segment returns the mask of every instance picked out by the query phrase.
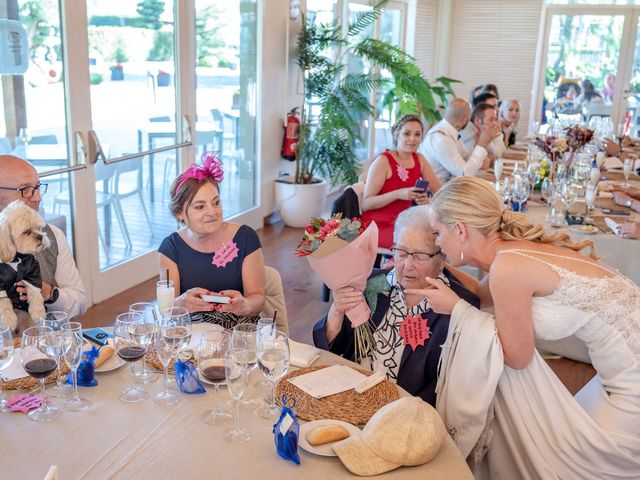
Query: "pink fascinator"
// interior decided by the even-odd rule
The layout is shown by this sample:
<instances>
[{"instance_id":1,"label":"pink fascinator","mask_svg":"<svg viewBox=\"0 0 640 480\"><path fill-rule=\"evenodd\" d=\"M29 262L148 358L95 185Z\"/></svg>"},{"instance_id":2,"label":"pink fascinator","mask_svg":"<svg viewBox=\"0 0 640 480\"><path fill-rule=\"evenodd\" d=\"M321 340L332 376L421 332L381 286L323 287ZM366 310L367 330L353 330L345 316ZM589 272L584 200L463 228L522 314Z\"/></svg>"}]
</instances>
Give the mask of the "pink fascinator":
<instances>
[{"instance_id":1,"label":"pink fascinator","mask_svg":"<svg viewBox=\"0 0 640 480\"><path fill-rule=\"evenodd\" d=\"M219 153L218 151L207 151L202 154L201 159L202 165L192 164L190 166L181 176L177 186L178 190L184 182L189 179L195 179L199 182L209 177L214 179L218 183L222 182L224 174L222 168L222 160L218 157Z\"/></svg>"}]
</instances>

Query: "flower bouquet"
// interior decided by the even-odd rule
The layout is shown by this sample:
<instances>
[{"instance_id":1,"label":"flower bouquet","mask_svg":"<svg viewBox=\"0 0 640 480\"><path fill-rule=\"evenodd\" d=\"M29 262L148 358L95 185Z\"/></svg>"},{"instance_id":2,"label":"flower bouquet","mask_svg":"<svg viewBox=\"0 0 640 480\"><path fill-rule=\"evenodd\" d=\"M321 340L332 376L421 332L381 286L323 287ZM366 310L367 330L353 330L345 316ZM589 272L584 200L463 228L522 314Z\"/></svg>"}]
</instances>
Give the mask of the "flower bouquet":
<instances>
[{"instance_id":1,"label":"flower bouquet","mask_svg":"<svg viewBox=\"0 0 640 480\"><path fill-rule=\"evenodd\" d=\"M570 152L566 166L568 167L573 159L575 153L585 145L590 142L594 134L594 130L577 125L573 125L565 128L566 135L566 139Z\"/></svg>"},{"instance_id":2,"label":"flower bouquet","mask_svg":"<svg viewBox=\"0 0 640 480\"><path fill-rule=\"evenodd\" d=\"M534 143L543 153L549 160L550 164L549 169L551 177L553 178L557 171L557 163L559 158L568 150L569 146L566 138L559 138L555 136L547 136L543 138L535 136Z\"/></svg>"},{"instance_id":3,"label":"flower bouquet","mask_svg":"<svg viewBox=\"0 0 640 480\"><path fill-rule=\"evenodd\" d=\"M299 256L306 256L312 269L329 288L333 290L351 286L357 291L364 292L367 281L374 264L377 253L378 237L378 226L373 222L368 225L358 218L343 219L341 214L336 214L328 220L313 218L311 222L305 229L304 237L294 252ZM369 322L371 311L363 296L360 304L345 313L355 331L355 358L358 362L372 353L374 348L373 329Z\"/></svg>"}]
</instances>

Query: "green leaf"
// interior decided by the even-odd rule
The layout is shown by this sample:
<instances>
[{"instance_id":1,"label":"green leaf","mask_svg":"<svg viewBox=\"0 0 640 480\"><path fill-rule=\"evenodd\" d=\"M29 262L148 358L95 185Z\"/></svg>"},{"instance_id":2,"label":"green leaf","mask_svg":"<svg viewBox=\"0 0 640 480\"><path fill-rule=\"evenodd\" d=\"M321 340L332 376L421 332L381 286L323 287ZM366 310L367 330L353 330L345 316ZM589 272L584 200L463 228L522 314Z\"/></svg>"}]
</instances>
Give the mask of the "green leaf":
<instances>
[{"instance_id":1,"label":"green leaf","mask_svg":"<svg viewBox=\"0 0 640 480\"><path fill-rule=\"evenodd\" d=\"M364 293L365 299L367 303L370 308L372 313L375 312L377 305L377 300L378 294L383 293L390 292L391 286L387 280L387 276L383 273L369 279L368 280L365 289Z\"/></svg>"}]
</instances>

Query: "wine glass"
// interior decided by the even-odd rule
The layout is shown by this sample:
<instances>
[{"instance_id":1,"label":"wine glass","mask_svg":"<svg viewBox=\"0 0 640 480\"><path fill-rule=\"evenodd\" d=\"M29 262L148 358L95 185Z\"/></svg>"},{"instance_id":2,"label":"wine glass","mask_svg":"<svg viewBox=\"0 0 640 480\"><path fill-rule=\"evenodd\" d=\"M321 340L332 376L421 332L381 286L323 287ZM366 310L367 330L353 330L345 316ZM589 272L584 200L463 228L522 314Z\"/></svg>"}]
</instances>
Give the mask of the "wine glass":
<instances>
[{"instance_id":1,"label":"wine glass","mask_svg":"<svg viewBox=\"0 0 640 480\"><path fill-rule=\"evenodd\" d=\"M151 303L145 302L140 302L130 305L129 312L142 314L150 333L148 337L149 345L153 344L154 340L159 328L159 321L155 306ZM141 360L141 369L135 372L135 377L139 382L144 384L151 383L157 380L157 375L150 370L146 369L145 356Z\"/></svg>"},{"instance_id":2,"label":"wine glass","mask_svg":"<svg viewBox=\"0 0 640 480\"><path fill-rule=\"evenodd\" d=\"M147 398L149 394L144 388L133 383L135 373L134 370L134 363L141 359L145 355L149 342L148 337L149 333L144 318L142 314L127 312L117 316L114 331L115 348L116 352L121 359L127 362L131 363L132 384L124 389L119 396L120 400L127 402L139 402Z\"/></svg>"},{"instance_id":3,"label":"wine glass","mask_svg":"<svg viewBox=\"0 0 640 480\"><path fill-rule=\"evenodd\" d=\"M84 339L82 333L82 325L78 322L70 322L62 326L62 334L65 347L64 359L68 365L72 372L73 398L65 401L63 406L70 411L81 411L87 409L91 404L89 400L79 397L78 393L77 378L77 371L81 361L83 354Z\"/></svg>"},{"instance_id":4,"label":"wine glass","mask_svg":"<svg viewBox=\"0 0 640 480\"><path fill-rule=\"evenodd\" d=\"M48 388L48 394L53 397L64 398L72 394L72 389L70 385L66 384L61 375L60 367L61 363L61 359L64 352L62 342L62 326L69 323L69 317L67 313L62 311L50 311L38 320L38 326L49 327L54 331L54 336L58 337L56 352L57 372L56 385L52 388Z\"/></svg>"},{"instance_id":5,"label":"wine glass","mask_svg":"<svg viewBox=\"0 0 640 480\"><path fill-rule=\"evenodd\" d=\"M254 323L243 323L235 326L232 331L231 340L231 344L241 356L236 359L237 362L244 364L247 369L249 375L256 365L257 337L257 325ZM260 404L259 400L249 395L246 391L242 401L242 406L256 406Z\"/></svg>"},{"instance_id":6,"label":"wine glass","mask_svg":"<svg viewBox=\"0 0 640 480\"><path fill-rule=\"evenodd\" d=\"M9 366L14 358L14 343L10 327L4 324L0 323L0 371ZM3 381L0 377L0 412L10 412L10 410L7 406L7 402L3 394L2 385Z\"/></svg>"},{"instance_id":7,"label":"wine glass","mask_svg":"<svg viewBox=\"0 0 640 480\"><path fill-rule=\"evenodd\" d=\"M29 142L33 139L32 138L27 128L20 128L18 137L23 143L25 148L25 152L28 146Z\"/></svg>"},{"instance_id":8,"label":"wine glass","mask_svg":"<svg viewBox=\"0 0 640 480\"><path fill-rule=\"evenodd\" d=\"M496 184L498 184L500 180L502 174L503 168L503 161L501 158L497 158L494 162L494 173L496 180Z\"/></svg>"},{"instance_id":9,"label":"wine glass","mask_svg":"<svg viewBox=\"0 0 640 480\"><path fill-rule=\"evenodd\" d=\"M502 197L504 205L509 205L511 200L512 190L512 185L508 177L500 181L497 185L497 190L498 194Z\"/></svg>"},{"instance_id":10,"label":"wine glass","mask_svg":"<svg viewBox=\"0 0 640 480\"><path fill-rule=\"evenodd\" d=\"M289 350L288 337L284 332L277 331L273 336L258 336L258 347L257 362L260 369L266 377L270 384L270 390L269 405L265 405L257 412L262 418L271 419L275 419L281 413L276 405L275 390L275 385L277 381L285 375L288 370L290 354Z\"/></svg>"},{"instance_id":11,"label":"wine glass","mask_svg":"<svg viewBox=\"0 0 640 480\"><path fill-rule=\"evenodd\" d=\"M513 211L523 211L524 207L524 203L527 201L529 194L529 184L526 178L518 176L519 177L514 177L513 188L512 186Z\"/></svg>"},{"instance_id":12,"label":"wine glass","mask_svg":"<svg viewBox=\"0 0 640 480\"><path fill-rule=\"evenodd\" d=\"M625 189L629 188L629 184L628 180L631 173L634 161L635 160L631 158L627 158L624 160L623 167L623 171L625 180L624 185Z\"/></svg>"},{"instance_id":13,"label":"wine glass","mask_svg":"<svg viewBox=\"0 0 640 480\"><path fill-rule=\"evenodd\" d=\"M259 342L260 337L274 338L276 331L276 324L273 318L263 317L258 319L257 325L257 329L258 341ZM261 391L269 388L270 384L266 379L260 381L257 385Z\"/></svg>"},{"instance_id":14,"label":"wine glass","mask_svg":"<svg viewBox=\"0 0 640 480\"><path fill-rule=\"evenodd\" d=\"M587 208L587 213L592 210L593 210L597 193L597 183L589 183L586 188L585 195L585 200Z\"/></svg>"},{"instance_id":15,"label":"wine glass","mask_svg":"<svg viewBox=\"0 0 640 480\"><path fill-rule=\"evenodd\" d=\"M28 375L39 380L40 384L42 404L38 409L32 410L28 413L28 417L33 421L44 422L48 421L62 414L61 409L55 406L48 405L46 395L44 384L47 376L56 370L57 362L56 360L59 341L60 336L54 335L54 330L50 327L37 326L26 329L23 333L21 343L21 361L24 369Z\"/></svg>"},{"instance_id":16,"label":"wine glass","mask_svg":"<svg viewBox=\"0 0 640 480\"><path fill-rule=\"evenodd\" d=\"M559 191L561 198L563 202L567 208L574 204L577 200L578 196L578 187L571 178L566 178L561 182Z\"/></svg>"},{"instance_id":17,"label":"wine glass","mask_svg":"<svg viewBox=\"0 0 640 480\"><path fill-rule=\"evenodd\" d=\"M223 424L228 422L231 416L228 412L220 408L219 395L219 383L225 380L225 356L228 350L230 338L229 332L222 330L214 330L204 334L201 339L198 351L198 368L203 378L214 384L215 390L215 407L211 410L207 410L202 417L204 422L208 424L215 425Z\"/></svg>"},{"instance_id":18,"label":"wine glass","mask_svg":"<svg viewBox=\"0 0 640 480\"><path fill-rule=\"evenodd\" d=\"M164 405L171 405L177 403L180 399L176 392L169 391L168 386L169 382L168 373L168 367L171 359L174 354L178 359L179 351L189 344L192 332L190 315L187 309L182 307L173 307L163 310L160 322L160 327L155 344L157 355L164 368L164 390L155 395L154 402Z\"/></svg>"},{"instance_id":19,"label":"wine glass","mask_svg":"<svg viewBox=\"0 0 640 480\"><path fill-rule=\"evenodd\" d=\"M239 416L239 408L240 400L246 390L248 382L248 372L247 363L237 361L238 358L246 358L247 352L242 352L242 348L231 345L227 354L224 359L227 387L234 401L234 428L225 433L225 438L233 443L242 443L250 440L250 433L240 427Z\"/></svg>"},{"instance_id":20,"label":"wine glass","mask_svg":"<svg viewBox=\"0 0 640 480\"><path fill-rule=\"evenodd\" d=\"M175 293L173 281L169 280L159 280L156 285L156 295L159 311L162 312L166 309L174 306L175 297Z\"/></svg>"}]
</instances>

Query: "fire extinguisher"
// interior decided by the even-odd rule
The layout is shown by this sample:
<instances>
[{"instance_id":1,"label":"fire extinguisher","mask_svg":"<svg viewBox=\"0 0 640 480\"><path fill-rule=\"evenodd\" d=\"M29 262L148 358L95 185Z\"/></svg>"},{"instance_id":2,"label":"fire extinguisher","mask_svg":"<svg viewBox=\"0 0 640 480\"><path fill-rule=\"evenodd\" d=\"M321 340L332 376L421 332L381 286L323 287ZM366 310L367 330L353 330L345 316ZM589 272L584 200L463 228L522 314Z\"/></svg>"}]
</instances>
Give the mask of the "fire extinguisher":
<instances>
[{"instance_id":1,"label":"fire extinguisher","mask_svg":"<svg viewBox=\"0 0 640 480\"><path fill-rule=\"evenodd\" d=\"M293 161L296 159L296 151L298 143L299 135L300 120L297 115L297 111L298 107L294 107L287 115L287 118L284 135L281 153L281 156L285 159Z\"/></svg>"}]
</instances>

